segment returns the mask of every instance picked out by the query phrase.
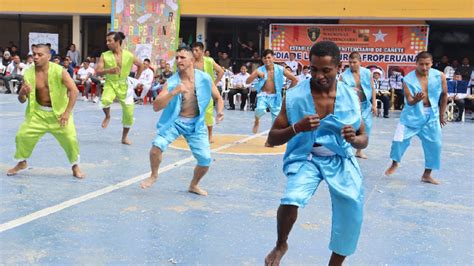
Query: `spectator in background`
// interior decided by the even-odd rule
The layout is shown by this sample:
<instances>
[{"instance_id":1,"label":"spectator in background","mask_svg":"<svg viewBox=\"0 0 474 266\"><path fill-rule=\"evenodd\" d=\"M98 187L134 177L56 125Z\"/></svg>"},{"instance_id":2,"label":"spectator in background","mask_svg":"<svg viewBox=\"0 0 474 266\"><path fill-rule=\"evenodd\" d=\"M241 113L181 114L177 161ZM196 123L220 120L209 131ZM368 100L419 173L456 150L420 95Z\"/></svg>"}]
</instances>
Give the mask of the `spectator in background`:
<instances>
[{"instance_id":1,"label":"spectator in background","mask_svg":"<svg viewBox=\"0 0 474 266\"><path fill-rule=\"evenodd\" d=\"M204 53L204 56L209 57L211 57L211 54L209 49L206 49Z\"/></svg>"},{"instance_id":2,"label":"spectator in background","mask_svg":"<svg viewBox=\"0 0 474 266\"><path fill-rule=\"evenodd\" d=\"M220 42L216 41L210 50L211 56L216 62L217 62L220 57L219 56L219 52L221 52Z\"/></svg>"},{"instance_id":3,"label":"spectator in background","mask_svg":"<svg viewBox=\"0 0 474 266\"><path fill-rule=\"evenodd\" d=\"M26 66L25 64L21 62L19 55L15 55L12 57L13 61L7 66L6 70L6 74L3 78L5 87L6 89L6 93L11 93L10 82L12 80L18 80L20 84L21 83L23 79L23 77L22 73Z\"/></svg>"},{"instance_id":4,"label":"spectator in background","mask_svg":"<svg viewBox=\"0 0 474 266\"><path fill-rule=\"evenodd\" d=\"M54 56L53 60L51 60L55 63L60 65L61 64L61 60L60 56Z\"/></svg>"},{"instance_id":5,"label":"spectator in background","mask_svg":"<svg viewBox=\"0 0 474 266\"><path fill-rule=\"evenodd\" d=\"M62 64L66 71L67 71L71 78L74 78L74 69L71 64L71 60L69 56L66 56L63 61L63 64Z\"/></svg>"},{"instance_id":6,"label":"spectator in background","mask_svg":"<svg viewBox=\"0 0 474 266\"><path fill-rule=\"evenodd\" d=\"M12 45L10 48L10 52L12 56L16 55L20 55L20 53L17 46L16 45Z\"/></svg>"},{"instance_id":7,"label":"spectator in background","mask_svg":"<svg viewBox=\"0 0 474 266\"><path fill-rule=\"evenodd\" d=\"M134 95L135 103L139 104L143 104L144 100L148 93L152 85L154 78L154 74L152 69L150 69L150 61L147 57L147 59L144 59L143 64L144 70L142 71L140 76L138 80L138 83L134 90ZM140 92L141 91L140 97L139 95L138 97L138 92Z\"/></svg>"},{"instance_id":8,"label":"spectator in background","mask_svg":"<svg viewBox=\"0 0 474 266\"><path fill-rule=\"evenodd\" d=\"M240 46L240 57L246 59L251 58L255 50L254 51L254 46L253 42L249 40L247 43L242 43L239 38L238 41L238 42Z\"/></svg>"},{"instance_id":9,"label":"spectator in background","mask_svg":"<svg viewBox=\"0 0 474 266\"><path fill-rule=\"evenodd\" d=\"M464 57L462 60L462 64L459 68L458 70L461 76L462 76L462 80L464 80L469 81L470 79L471 73L473 69L471 65L470 64L469 59L468 57Z\"/></svg>"},{"instance_id":10,"label":"spectator in background","mask_svg":"<svg viewBox=\"0 0 474 266\"><path fill-rule=\"evenodd\" d=\"M458 108L458 115L455 121L455 122L459 122L462 120L462 116L465 110L466 105L470 105L471 101L466 97L471 94L471 88L468 87L466 93L448 93L448 103L450 101L449 100L453 100ZM463 80L463 78L460 72L456 71L453 78L454 81L459 81Z\"/></svg>"},{"instance_id":11,"label":"spectator in background","mask_svg":"<svg viewBox=\"0 0 474 266\"><path fill-rule=\"evenodd\" d=\"M384 78L380 69L375 69L372 73L374 88L376 91L376 98L382 102L383 104L383 117L385 118L389 118L390 98L390 87L387 79ZM377 108L378 110L378 105Z\"/></svg>"},{"instance_id":12,"label":"spectator in background","mask_svg":"<svg viewBox=\"0 0 474 266\"><path fill-rule=\"evenodd\" d=\"M32 44L30 48L30 52L29 50L28 55L33 55L33 50L36 46L36 44Z\"/></svg>"},{"instance_id":13,"label":"spectator in background","mask_svg":"<svg viewBox=\"0 0 474 266\"><path fill-rule=\"evenodd\" d=\"M92 56L90 58L90 62L89 66L94 69L94 73L90 78L92 82L96 85L96 94L94 98L92 99L93 103L97 103L99 101L99 97L101 97L102 91L102 83L105 77L96 75L95 71L96 63L96 57Z\"/></svg>"},{"instance_id":14,"label":"spectator in background","mask_svg":"<svg viewBox=\"0 0 474 266\"><path fill-rule=\"evenodd\" d=\"M254 52L251 58L252 63L251 64L251 69L252 73L254 71L261 65L262 61L260 57L258 52Z\"/></svg>"},{"instance_id":15,"label":"spectator in background","mask_svg":"<svg viewBox=\"0 0 474 266\"><path fill-rule=\"evenodd\" d=\"M392 71L391 75L389 77L389 85L390 89L394 89L394 90L396 97L394 105L394 109L401 110L404 104L403 82L403 76L400 70L398 69L397 69Z\"/></svg>"},{"instance_id":16,"label":"spectator in background","mask_svg":"<svg viewBox=\"0 0 474 266\"><path fill-rule=\"evenodd\" d=\"M34 66L34 62L33 57L32 55L28 55L26 61L26 65L24 70L23 71L23 72L27 69L32 66Z\"/></svg>"},{"instance_id":17,"label":"spectator in background","mask_svg":"<svg viewBox=\"0 0 474 266\"><path fill-rule=\"evenodd\" d=\"M162 59L160 59L159 64L155 70L154 77L158 82L158 83L162 84L160 80L159 80L165 68L166 64L166 60Z\"/></svg>"},{"instance_id":18,"label":"spectator in background","mask_svg":"<svg viewBox=\"0 0 474 266\"><path fill-rule=\"evenodd\" d=\"M449 64L449 60L447 56L445 55L444 55L441 57L441 61L437 63L434 67L436 69L442 72L444 72L444 70Z\"/></svg>"},{"instance_id":19,"label":"spectator in background","mask_svg":"<svg viewBox=\"0 0 474 266\"><path fill-rule=\"evenodd\" d=\"M302 72L301 74L297 76L298 82L300 82L304 80L309 79L311 78L311 74L309 72L309 67L307 66L303 66Z\"/></svg>"},{"instance_id":20,"label":"spectator in background","mask_svg":"<svg viewBox=\"0 0 474 266\"><path fill-rule=\"evenodd\" d=\"M228 93L229 107L230 105L229 110L235 110L234 98L234 94L235 95L239 93L241 94L241 99L240 110L243 111L246 103L247 101L249 90L250 84L246 84L246 80L250 75L247 71L247 67L244 65L242 65L238 74L234 75L232 83L233 87Z\"/></svg>"},{"instance_id":21,"label":"spectator in background","mask_svg":"<svg viewBox=\"0 0 474 266\"><path fill-rule=\"evenodd\" d=\"M50 43L45 44L47 45L51 52L51 58L54 58L57 54L57 52L52 48Z\"/></svg>"},{"instance_id":22,"label":"spectator in background","mask_svg":"<svg viewBox=\"0 0 474 266\"><path fill-rule=\"evenodd\" d=\"M285 94L287 89L289 89L291 85L292 81L291 79L288 79L285 75L284 79L283 88L283 94ZM291 67L290 67L286 65L285 67L284 65L285 70L291 73L292 71Z\"/></svg>"},{"instance_id":23,"label":"spectator in background","mask_svg":"<svg viewBox=\"0 0 474 266\"><path fill-rule=\"evenodd\" d=\"M219 59L218 64L224 68L227 69L232 66L232 64L231 60L228 56L228 53L226 52L222 52L222 57Z\"/></svg>"},{"instance_id":24,"label":"spectator in background","mask_svg":"<svg viewBox=\"0 0 474 266\"><path fill-rule=\"evenodd\" d=\"M457 71L459 67L459 61L456 59L453 60L451 65L455 72L456 71Z\"/></svg>"},{"instance_id":25,"label":"spectator in background","mask_svg":"<svg viewBox=\"0 0 474 266\"><path fill-rule=\"evenodd\" d=\"M444 69L443 71L446 77L446 80L449 81L453 79L454 77L454 75L455 71L453 67L448 64Z\"/></svg>"},{"instance_id":26,"label":"spectator in background","mask_svg":"<svg viewBox=\"0 0 474 266\"><path fill-rule=\"evenodd\" d=\"M95 69L95 65L96 65L97 58L93 56L91 56L90 59L90 67L91 67Z\"/></svg>"},{"instance_id":27,"label":"spectator in background","mask_svg":"<svg viewBox=\"0 0 474 266\"><path fill-rule=\"evenodd\" d=\"M291 73L295 76L297 76L298 66L298 62L296 60L296 54L292 52L289 55L289 60L285 62L286 66L289 66L291 70Z\"/></svg>"},{"instance_id":28,"label":"spectator in background","mask_svg":"<svg viewBox=\"0 0 474 266\"><path fill-rule=\"evenodd\" d=\"M71 44L68 51L66 55L70 57L72 61L71 62L72 67L74 67L80 64L81 60L81 56L80 53L76 48L75 44Z\"/></svg>"},{"instance_id":29,"label":"spectator in background","mask_svg":"<svg viewBox=\"0 0 474 266\"><path fill-rule=\"evenodd\" d=\"M9 51L4 51L2 59L2 64L6 67L10 64L12 60L11 59L11 55Z\"/></svg>"},{"instance_id":30,"label":"spectator in background","mask_svg":"<svg viewBox=\"0 0 474 266\"><path fill-rule=\"evenodd\" d=\"M153 98L154 98L160 93L163 86L166 82L168 78L170 78L173 74L169 63L166 63L164 69L158 77L155 76L156 80L154 85L151 90L152 90Z\"/></svg>"},{"instance_id":31,"label":"spectator in background","mask_svg":"<svg viewBox=\"0 0 474 266\"><path fill-rule=\"evenodd\" d=\"M88 99L87 95L89 94L91 86L91 81L90 77L95 74L95 70L90 67L90 60L86 59L83 63L81 68L78 70L75 81L76 85L83 85L84 87L84 91L83 95L81 99L84 101L88 101Z\"/></svg>"},{"instance_id":32,"label":"spectator in background","mask_svg":"<svg viewBox=\"0 0 474 266\"><path fill-rule=\"evenodd\" d=\"M161 79L162 78L164 82L173 75L173 71L172 73L170 65L171 64L167 63L165 64L165 68L163 72L162 73Z\"/></svg>"}]
</instances>

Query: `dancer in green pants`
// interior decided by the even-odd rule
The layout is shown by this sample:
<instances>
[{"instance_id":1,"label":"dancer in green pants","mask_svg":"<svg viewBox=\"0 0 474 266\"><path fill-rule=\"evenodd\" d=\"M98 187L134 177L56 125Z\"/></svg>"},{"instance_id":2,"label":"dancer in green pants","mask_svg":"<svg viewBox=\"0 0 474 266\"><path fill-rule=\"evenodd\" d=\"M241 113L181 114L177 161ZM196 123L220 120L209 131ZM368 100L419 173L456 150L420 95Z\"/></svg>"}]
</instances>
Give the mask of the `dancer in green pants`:
<instances>
[{"instance_id":1,"label":"dancer in green pants","mask_svg":"<svg viewBox=\"0 0 474 266\"><path fill-rule=\"evenodd\" d=\"M63 67L49 61L51 57L50 49L48 46L39 44L33 49L34 67L28 69L24 75L24 84L20 90L18 98L21 103L28 101L25 115L25 119L16 135L16 148L15 159L19 161L16 166L8 171L6 175L16 175L19 171L27 168L27 164L26 160L30 157L36 144L45 133L51 133L58 141L66 153L72 168L73 176L80 178L86 177L81 171L79 167L79 148L72 114L72 110L75 104L78 93L78 89L72 79Z\"/></svg>"},{"instance_id":2,"label":"dancer in green pants","mask_svg":"<svg viewBox=\"0 0 474 266\"><path fill-rule=\"evenodd\" d=\"M109 51L102 53L96 68L97 75L105 75L105 82L101 102L105 117L102 123L102 128L106 128L110 120L110 106L117 97L122 107L122 122L123 126L122 139L122 143L130 146L131 142L127 137L134 120L134 110L133 89L129 90L127 80L134 63L138 68L135 77L139 78L143 68L142 61L136 57L130 52L121 48L122 41L126 38L122 32L109 32L106 38Z\"/></svg>"}]
</instances>

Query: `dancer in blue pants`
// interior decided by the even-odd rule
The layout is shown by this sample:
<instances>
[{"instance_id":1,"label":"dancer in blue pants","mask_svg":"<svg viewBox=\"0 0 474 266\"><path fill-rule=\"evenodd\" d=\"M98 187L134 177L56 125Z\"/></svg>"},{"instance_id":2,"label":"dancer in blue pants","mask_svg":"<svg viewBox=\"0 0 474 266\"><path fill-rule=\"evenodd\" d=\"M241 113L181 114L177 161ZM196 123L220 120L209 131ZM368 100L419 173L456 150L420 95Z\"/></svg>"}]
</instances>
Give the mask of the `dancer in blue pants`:
<instances>
[{"instance_id":1,"label":"dancer in blue pants","mask_svg":"<svg viewBox=\"0 0 474 266\"><path fill-rule=\"evenodd\" d=\"M432 55L427 52L422 52L417 55L416 62L416 69L409 73L403 80L404 84L405 104L401 114L392 144L390 156L392 160L392 164L386 171L386 175L390 175L395 172L404 154L410 143L411 138L416 135L420 138L425 156L425 170L420 181L433 184L439 184L439 182L430 176L432 169L440 169L441 153L441 127L446 124L444 117L447 104L447 84L446 79L443 73L437 70L431 68L432 64Z\"/></svg>"},{"instance_id":2,"label":"dancer in blue pants","mask_svg":"<svg viewBox=\"0 0 474 266\"><path fill-rule=\"evenodd\" d=\"M361 112L362 116L365 126L368 137L370 137L372 127L373 119L377 112L376 105L376 93L374 87L371 71L366 68L361 66L361 55L357 52L352 52L349 56L349 68L345 70L342 74L342 79L351 87L357 92L361 105ZM361 149L358 149L355 156L364 159L369 158L363 153Z\"/></svg>"},{"instance_id":3,"label":"dancer in blue pants","mask_svg":"<svg viewBox=\"0 0 474 266\"><path fill-rule=\"evenodd\" d=\"M340 50L334 42L323 41L314 45L310 51L311 79L305 80L287 92L286 97L283 101L282 108L270 132L267 140L270 145L280 145L287 143L283 170L288 179L286 189L277 213L278 237L275 248L265 258L265 265L279 265L281 259L288 249L287 240L291 229L297 218L298 208L305 206L323 179L328 185L332 202L332 230L329 248L333 251L329 265L341 265L345 257L354 253L357 245L363 218L363 194L362 175L352 148L362 149L367 146L368 140L361 115L358 96L350 86L342 81L335 81L340 61Z\"/></svg>"}]
</instances>

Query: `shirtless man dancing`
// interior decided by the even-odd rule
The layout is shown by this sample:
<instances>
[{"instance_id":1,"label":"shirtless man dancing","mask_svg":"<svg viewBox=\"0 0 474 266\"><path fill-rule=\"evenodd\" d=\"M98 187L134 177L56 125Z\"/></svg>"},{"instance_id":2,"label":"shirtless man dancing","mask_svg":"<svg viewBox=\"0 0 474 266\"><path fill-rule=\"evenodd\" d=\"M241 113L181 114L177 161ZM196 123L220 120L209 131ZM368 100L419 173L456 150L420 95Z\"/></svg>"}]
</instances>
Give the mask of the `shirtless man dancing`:
<instances>
[{"instance_id":1,"label":"shirtless man dancing","mask_svg":"<svg viewBox=\"0 0 474 266\"><path fill-rule=\"evenodd\" d=\"M439 184L439 182L431 176L432 169L439 169L441 160L441 127L445 126L446 122L444 116L447 104L447 83L445 75L441 72L432 68L432 55L427 52L420 52L416 58L416 69L410 72L404 79L404 88L405 102L391 147L391 153L392 165L385 171L386 175L392 175L396 170L406 150L410 144L411 138L416 135L421 141L425 157L425 169L421 179L422 182L434 184Z\"/></svg>"},{"instance_id":2,"label":"shirtless man dancing","mask_svg":"<svg viewBox=\"0 0 474 266\"><path fill-rule=\"evenodd\" d=\"M16 166L8 171L7 176L16 175L19 171L27 168L27 163L26 159L30 157L35 146L41 137L46 133L51 133L58 141L66 153L69 160L72 166L72 175L78 178L85 178L79 167L79 150L76 132L72 112L74 106L78 95L78 90L73 80L63 67L54 63L50 62L51 54L50 48L46 45L38 44L33 49L34 67L29 68L24 75L24 83L19 93L18 99L22 104L28 100L27 107L25 114L26 119L22 124L16 136L16 149L15 158L19 161Z\"/></svg>"},{"instance_id":3,"label":"shirtless man dancing","mask_svg":"<svg viewBox=\"0 0 474 266\"><path fill-rule=\"evenodd\" d=\"M222 68L210 57L204 56L204 46L202 42L197 42L192 45L192 49L195 61L194 62L194 67L199 70L203 71L209 75L213 81L215 85L223 78L224 72ZM212 137L214 121L214 103L212 99L206 109L205 118L205 123L207 127L208 131L209 142L212 143L213 141ZM216 72L216 78L214 72Z\"/></svg>"},{"instance_id":4,"label":"shirtless man dancing","mask_svg":"<svg viewBox=\"0 0 474 266\"><path fill-rule=\"evenodd\" d=\"M142 61L127 50L123 50L121 46L125 36L122 32L109 32L106 37L107 47L110 49L102 54L96 67L96 71L97 75L105 75L105 84L103 88L101 103L105 116L102 124L102 128L106 129L111 118L110 113L110 106L117 97L122 107L122 122L123 126L122 137L122 144L131 145L131 142L128 137L129 132L134 120L134 104L133 93L128 88L127 79L134 63L138 68L135 77L139 78L143 69Z\"/></svg>"},{"instance_id":5,"label":"shirtless man dancing","mask_svg":"<svg viewBox=\"0 0 474 266\"><path fill-rule=\"evenodd\" d=\"M271 129L267 140L270 145L280 145L288 143L283 160L283 170L287 178L287 185L277 213L277 241L275 246L265 259L265 265L277 266L288 249L287 241L291 230L296 221L299 207L305 206L323 180L327 183L331 195L332 207L332 229L329 247L333 252L328 265L341 265L345 258L355 252L363 218L363 205L364 201L361 171L353 152L353 148L366 148L368 141L363 120L361 119L359 99L350 86L342 81L335 81L340 63L340 51L335 43L328 41L321 41L311 47L310 56L311 79L304 80L286 94L281 111Z\"/></svg>"},{"instance_id":6,"label":"shirtless man dancing","mask_svg":"<svg viewBox=\"0 0 474 266\"><path fill-rule=\"evenodd\" d=\"M253 129L254 134L258 132L260 119L266 112L267 108L269 108L272 116L272 124L280 111L282 102L282 91L284 84L284 77L291 80L290 88L295 86L298 82L296 77L292 73L281 66L274 63L274 53L270 48L263 51L262 60L264 64L256 70L247 78L246 83L251 84L258 77L258 82L256 85L258 95L257 98L257 105L255 111L255 119ZM268 146L267 142L265 146Z\"/></svg>"},{"instance_id":7,"label":"shirtless man dancing","mask_svg":"<svg viewBox=\"0 0 474 266\"><path fill-rule=\"evenodd\" d=\"M156 138L153 140L150 155L151 173L150 177L141 182L141 187L145 189L153 185L157 181L159 165L162 161L162 155L168 146L172 142L182 134L185 138L193 154L197 161L197 164L194 170L194 175L189 187L188 191L200 195L207 195L207 192L199 187L199 183L202 178L207 172L211 162L210 149L210 145L207 132L204 121L205 111L212 97L217 105L217 122L223 121L224 115L223 111L224 103L217 89L209 75L195 68L193 54L189 48L183 47L177 50L176 61L178 71L168 79L161 92L153 103L154 112L163 111L157 126L158 130Z\"/></svg>"}]
</instances>

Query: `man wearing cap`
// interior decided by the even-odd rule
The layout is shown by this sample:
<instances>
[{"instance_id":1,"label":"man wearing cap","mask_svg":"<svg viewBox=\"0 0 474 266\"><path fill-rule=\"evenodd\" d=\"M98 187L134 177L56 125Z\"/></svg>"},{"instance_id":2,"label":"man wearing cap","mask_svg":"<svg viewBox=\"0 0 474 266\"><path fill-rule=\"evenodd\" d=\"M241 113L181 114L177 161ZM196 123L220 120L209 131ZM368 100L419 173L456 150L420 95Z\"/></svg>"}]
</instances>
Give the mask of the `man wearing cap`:
<instances>
[{"instance_id":1,"label":"man wearing cap","mask_svg":"<svg viewBox=\"0 0 474 266\"><path fill-rule=\"evenodd\" d=\"M390 96L389 83L387 79L383 78L383 74L381 70L379 69L375 69L372 73L374 87L376 91L376 99L381 101L383 104L383 117L385 118L389 118L390 98Z\"/></svg>"}]
</instances>

